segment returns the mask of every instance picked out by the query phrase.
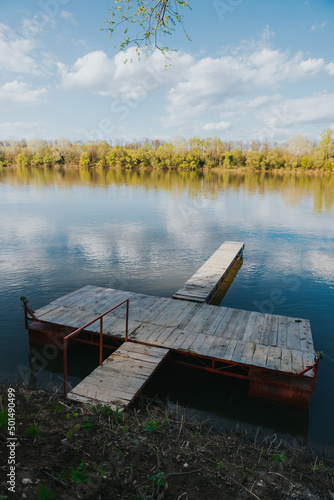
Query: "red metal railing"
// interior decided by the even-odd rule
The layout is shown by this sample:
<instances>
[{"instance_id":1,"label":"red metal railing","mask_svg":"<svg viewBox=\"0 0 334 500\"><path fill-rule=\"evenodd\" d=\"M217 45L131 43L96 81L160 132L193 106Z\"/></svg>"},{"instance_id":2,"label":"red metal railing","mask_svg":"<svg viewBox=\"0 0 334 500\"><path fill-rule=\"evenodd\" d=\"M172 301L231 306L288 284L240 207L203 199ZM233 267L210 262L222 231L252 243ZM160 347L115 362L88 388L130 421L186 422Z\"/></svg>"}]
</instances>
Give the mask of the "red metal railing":
<instances>
[{"instance_id":1,"label":"red metal railing","mask_svg":"<svg viewBox=\"0 0 334 500\"><path fill-rule=\"evenodd\" d=\"M64 393L65 399L67 396L67 350L68 340L78 334L83 330L95 322L100 320L100 327L99 350L99 356L100 366L102 363L102 346L103 324L103 317L112 311L119 307L125 303L127 304L126 311L125 341L128 342L128 328L129 306L129 299L126 299L110 309L99 315L92 320L68 335L63 338L63 363L64 385Z\"/></svg>"}]
</instances>

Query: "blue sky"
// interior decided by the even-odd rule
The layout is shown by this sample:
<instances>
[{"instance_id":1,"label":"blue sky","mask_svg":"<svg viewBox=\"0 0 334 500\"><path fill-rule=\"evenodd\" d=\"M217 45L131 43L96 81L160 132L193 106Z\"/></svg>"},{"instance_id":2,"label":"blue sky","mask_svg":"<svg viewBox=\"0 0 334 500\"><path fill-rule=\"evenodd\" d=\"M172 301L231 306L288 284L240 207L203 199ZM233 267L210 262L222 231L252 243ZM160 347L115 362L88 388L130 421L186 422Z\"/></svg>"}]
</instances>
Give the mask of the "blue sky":
<instances>
[{"instance_id":1,"label":"blue sky","mask_svg":"<svg viewBox=\"0 0 334 500\"><path fill-rule=\"evenodd\" d=\"M292 135L300 133L317 140L322 129L334 126L334 65L333 42L334 0L293 1L225 0L191 1L192 10L185 10L184 26L192 41L187 40L181 28L165 42L177 50L171 57L169 70L162 54L155 50L147 57L124 64L124 58L131 56L131 48L125 55L114 48L119 38L109 39L104 19L108 17L109 2L104 0L2 0L0 7L0 140L41 138L51 139L130 141L148 138L169 140L175 136L192 137L218 136L223 140L249 141L254 139L284 142Z\"/></svg>"}]
</instances>

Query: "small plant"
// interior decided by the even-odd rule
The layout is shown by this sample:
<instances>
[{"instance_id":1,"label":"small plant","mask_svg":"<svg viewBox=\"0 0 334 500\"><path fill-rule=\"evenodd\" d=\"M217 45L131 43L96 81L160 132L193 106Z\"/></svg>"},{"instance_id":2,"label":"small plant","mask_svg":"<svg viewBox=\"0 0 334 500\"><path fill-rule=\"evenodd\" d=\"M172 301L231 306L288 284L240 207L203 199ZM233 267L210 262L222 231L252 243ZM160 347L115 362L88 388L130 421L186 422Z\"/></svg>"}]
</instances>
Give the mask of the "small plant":
<instances>
[{"instance_id":1,"label":"small plant","mask_svg":"<svg viewBox=\"0 0 334 500\"><path fill-rule=\"evenodd\" d=\"M8 411L6 407L5 409L0 412L0 428L8 430Z\"/></svg>"},{"instance_id":2,"label":"small plant","mask_svg":"<svg viewBox=\"0 0 334 500\"><path fill-rule=\"evenodd\" d=\"M114 410L108 406L106 405L101 406L103 405L97 404L92 410L96 413L100 413L104 416L111 416L112 418L115 422L119 422L121 420L122 416L122 412L118 407Z\"/></svg>"},{"instance_id":3,"label":"small plant","mask_svg":"<svg viewBox=\"0 0 334 500\"><path fill-rule=\"evenodd\" d=\"M279 463L285 464L283 463L285 463L287 459L287 455L283 454L275 453L274 457L273 458L274 462Z\"/></svg>"},{"instance_id":4,"label":"small plant","mask_svg":"<svg viewBox=\"0 0 334 500\"><path fill-rule=\"evenodd\" d=\"M76 418L78 417L78 413L73 411L70 413L66 414L66 417L67 419Z\"/></svg>"},{"instance_id":5,"label":"small plant","mask_svg":"<svg viewBox=\"0 0 334 500\"><path fill-rule=\"evenodd\" d=\"M89 476L87 471L85 462L82 460L78 467L70 472L69 477L70 481L75 483L78 484L89 481Z\"/></svg>"},{"instance_id":6,"label":"small plant","mask_svg":"<svg viewBox=\"0 0 334 500\"><path fill-rule=\"evenodd\" d=\"M55 404L54 411L55 412L62 413L64 409L62 405L61 404L57 404L56 406Z\"/></svg>"},{"instance_id":7,"label":"small plant","mask_svg":"<svg viewBox=\"0 0 334 500\"><path fill-rule=\"evenodd\" d=\"M326 468L324 463L321 461L318 462L316 461L313 466L313 471L316 472L324 471L329 472L331 469L327 467L328 468Z\"/></svg>"},{"instance_id":8,"label":"small plant","mask_svg":"<svg viewBox=\"0 0 334 500\"><path fill-rule=\"evenodd\" d=\"M39 500L51 500L51 499L53 496L53 494L51 490L50 490L46 487L40 484L38 489L37 498Z\"/></svg>"},{"instance_id":9,"label":"small plant","mask_svg":"<svg viewBox=\"0 0 334 500\"><path fill-rule=\"evenodd\" d=\"M148 430L155 432L161 429L162 424L157 421L158 420L150 419L145 425L144 423L144 427L147 431Z\"/></svg>"},{"instance_id":10,"label":"small plant","mask_svg":"<svg viewBox=\"0 0 334 500\"><path fill-rule=\"evenodd\" d=\"M39 431L38 427L34 426L31 426L26 429L26 433L31 437L35 439L38 438L39 432Z\"/></svg>"},{"instance_id":11,"label":"small plant","mask_svg":"<svg viewBox=\"0 0 334 500\"><path fill-rule=\"evenodd\" d=\"M150 480L155 484L158 486L164 486L165 484L166 476L164 472L160 472L151 477L149 477L149 481Z\"/></svg>"},{"instance_id":12,"label":"small plant","mask_svg":"<svg viewBox=\"0 0 334 500\"><path fill-rule=\"evenodd\" d=\"M247 474L243 469L242 466L237 466L238 471L244 476L248 475Z\"/></svg>"},{"instance_id":13,"label":"small plant","mask_svg":"<svg viewBox=\"0 0 334 500\"><path fill-rule=\"evenodd\" d=\"M80 426L80 428L92 428L94 427L94 423L90 421L89 421L83 425Z\"/></svg>"},{"instance_id":14,"label":"small plant","mask_svg":"<svg viewBox=\"0 0 334 500\"><path fill-rule=\"evenodd\" d=\"M221 471L223 467L223 464L220 460L217 465L219 471Z\"/></svg>"}]
</instances>

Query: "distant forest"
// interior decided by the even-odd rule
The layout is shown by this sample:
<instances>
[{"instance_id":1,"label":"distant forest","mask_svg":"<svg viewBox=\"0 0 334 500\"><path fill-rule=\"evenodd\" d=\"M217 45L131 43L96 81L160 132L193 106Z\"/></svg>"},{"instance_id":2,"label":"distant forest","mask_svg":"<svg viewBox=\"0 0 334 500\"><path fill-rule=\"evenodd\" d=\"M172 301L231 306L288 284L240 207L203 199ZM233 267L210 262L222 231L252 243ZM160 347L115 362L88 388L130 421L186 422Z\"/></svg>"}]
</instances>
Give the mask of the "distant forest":
<instances>
[{"instance_id":1,"label":"distant forest","mask_svg":"<svg viewBox=\"0 0 334 500\"><path fill-rule=\"evenodd\" d=\"M175 137L169 142L157 140L111 145L106 141L82 143L63 139L54 141L47 141L38 139L15 141L0 141L0 167L8 167L12 166L31 167L76 166L80 168L115 168L136 169L140 168L196 170L217 168L232 169L262 170L267 171L281 169L307 171L319 170L334 171L334 133L332 129L326 129L321 132L319 143L310 141L302 134L292 135L284 145L270 144L266 141L262 142L255 140L248 144L242 142L224 141L217 137L201 139L196 137L189 140L179 137Z\"/></svg>"}]
</instances>

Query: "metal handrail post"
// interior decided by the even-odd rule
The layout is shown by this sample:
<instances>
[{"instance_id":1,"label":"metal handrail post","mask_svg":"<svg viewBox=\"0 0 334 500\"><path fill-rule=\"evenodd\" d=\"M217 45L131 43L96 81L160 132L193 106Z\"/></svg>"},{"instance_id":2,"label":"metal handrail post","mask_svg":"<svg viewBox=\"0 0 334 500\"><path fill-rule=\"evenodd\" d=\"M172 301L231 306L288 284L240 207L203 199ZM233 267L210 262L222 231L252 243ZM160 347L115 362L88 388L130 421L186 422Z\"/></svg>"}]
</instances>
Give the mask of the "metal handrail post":
<instances>
[{"instance_id":1,"label":"metal handrail post","mask_svg":"<svg viewBox=\"0 0 334 500\"><path fill-rule=\"evenodd\" d=\"M25 319L25 328L28 329L28 315L27 306L25 303L24 307Z\"/></svg>"},{"instance_id":2,"label":"metal handrail post","mask_svg":"<svg viewBox=\"0 0 334 500\"><path fill-rule=\"evenodd\" d=\"M64 397L67 398L67 345L68 341L65 339L64 338L63 357L63 366L64 384Z\"/></svg>"},{"instance_id":3,"label":"metal handrail post","mask_svg":"<svg viewBox=\"0 0 334 500\"><path fill-rule=\"evenodd\" d=\"M127 299L126 307L127 305L126 312L126 325L125 340L127 343L128 339L128 325L129 309L129 299Z\"/></svg>"},{"instance_id":4,"label":"metal handrail post","mask_svg":"<svg viewBox=\"0 0 334 500\"><path fill-rule=\"evenodd\" d=\"M99 347L100 351L100 366L102 363L102 342L103 326L103 317L101 317L100 320L100 343Z\"/></svg>"}]
</instances>

